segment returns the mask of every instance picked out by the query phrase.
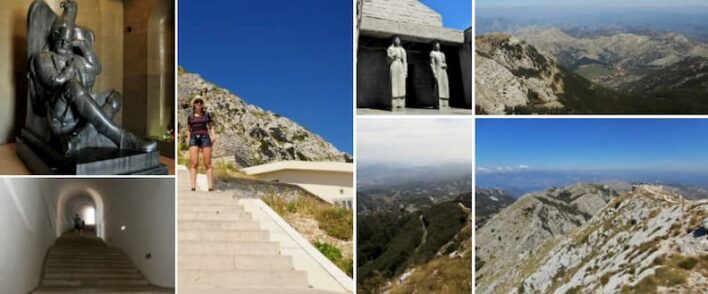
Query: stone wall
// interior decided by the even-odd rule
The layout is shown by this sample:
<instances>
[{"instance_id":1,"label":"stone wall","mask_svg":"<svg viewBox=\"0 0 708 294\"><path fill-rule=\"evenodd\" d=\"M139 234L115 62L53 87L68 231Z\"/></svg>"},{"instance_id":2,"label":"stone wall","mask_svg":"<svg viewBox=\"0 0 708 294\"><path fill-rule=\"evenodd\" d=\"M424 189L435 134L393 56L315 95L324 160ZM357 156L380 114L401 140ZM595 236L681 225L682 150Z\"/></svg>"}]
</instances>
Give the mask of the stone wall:
<instances>
[{"instance_id":1,"label":"stone wall","mask_svg":"<svg viewBox=\"0 0 708 294\"><path fill-rule=\"evenodd\" d=\"M32 0L19 0L9 1L0 1L0 144L4 144L14 141L15 133L23 126L27 107L26 101L27 39L26 33L27 25L27 13ZM103 73L97 78L95 90L114 89L118 91L123 91L123 39L115 36L121 36L123 29L123 0L94 0L90 1L79 1L79 11L76 24L92 29L96 36L95 49L103 65ZM45 0L55 12L61 12L60 6L61 0ZM120 122L121 113L116 119Z\"/></svg>"},{"instance_id":2,"label":"stone wall","mask_svg":"<svg viewBox=\"0 0 708 294\"><path fill-rule=\"evenodd\" d=\"M442 18L438 13L416 0L364 0L363 7L363 17L389 20L399 22L413 23L432 26L442 26Z\"/></svg>"},{"instance_id":3,"label":"stone wall","mask_svg":"<svg viewBox=\"0 0 708 294\"><path fill-rule=\"evenodd\" d=\"M173 127L174 113L174 18L174 0L126 0L125 15L125 30L123 34L126 43L124 63L126 71L124 83L125 89L125 113L131 113L131 118L126 120L124 127L138 135L156 137Z\"/></svg>"},{"instance_id":4,"label":"stone wall","mask_svg":"<svg viewBox=\"0 0 708 294\"><path fill-rule=\"evenodd\" d=\"M470 26L464 33L465 41L463 47L461 47L459 51L464 95L464 100L466 107L471 108L472 102L472 79L473 81L472 64L473 60L472 55L472 44L473 40L472 33L472 29Z\"/></svg>"},{"instance_id":5,"label":"stone wall","mask_svg":"<svg viewBox=\"0 0 708 294\"><path fill-rule=\"evenodd\" d=\"M217 179L215 184L216 188L225 191L234 193L237 198L244 198L248 199L255 198L261 199L274 196L282 197L285 200L289 202L299 197L313 197L323 202L320 198L310 193L296 185L257 180L233 178L227 179Z\"/></svg>"}]
</instances>

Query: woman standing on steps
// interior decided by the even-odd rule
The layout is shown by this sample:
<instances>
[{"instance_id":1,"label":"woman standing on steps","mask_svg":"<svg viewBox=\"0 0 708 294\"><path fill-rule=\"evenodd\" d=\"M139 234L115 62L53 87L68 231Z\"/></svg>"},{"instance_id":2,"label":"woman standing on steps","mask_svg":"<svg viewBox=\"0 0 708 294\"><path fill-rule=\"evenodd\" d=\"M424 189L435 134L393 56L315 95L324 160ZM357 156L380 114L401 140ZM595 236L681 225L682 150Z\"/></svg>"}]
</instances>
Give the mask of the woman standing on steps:
<instances>
[{"instance_id":1,"label":"woman standing on steps","mask_svg":"<svg viewBox=\"0 0 708 294\"><path fill-rule=\"evenodd\" d=\"M196 181L198 172L199 160L199 152L202 151L208 183L208 191L213 191L212 167L211 163L212 151L212 147L216 141L216 137L214 123L209 113L205 111L204 102L202 96L197 96L192 101L193 112L187 117L187 138L189 138L189 148L191 164L190 171L190 183L191 191L196 191Z\"/></svg>"}]
</instances>

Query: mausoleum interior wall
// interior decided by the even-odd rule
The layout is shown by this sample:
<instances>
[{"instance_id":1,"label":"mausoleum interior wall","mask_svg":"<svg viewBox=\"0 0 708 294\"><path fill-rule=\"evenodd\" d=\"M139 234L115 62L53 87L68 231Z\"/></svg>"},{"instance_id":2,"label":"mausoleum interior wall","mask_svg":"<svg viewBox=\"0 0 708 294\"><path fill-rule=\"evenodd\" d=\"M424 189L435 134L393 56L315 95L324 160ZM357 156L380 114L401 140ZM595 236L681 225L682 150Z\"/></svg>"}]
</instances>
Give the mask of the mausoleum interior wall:
<instances>
[{"instance_id":1,"label":"mausoleum interior wall","mask_svg":"<svg viewBox=\"0 0 708 294\"><path fill-rule=\"evenodd\" d=\"M28 0L2 0L0 4L0 144L8 143L13 141L17 131L23 126L27 108L26 101L27 39L27 13L32 1ZM119 92L123 92L123 40L122 36L123 28L123 0L94 0L90 1L80 1L77 23L94 31L96 38L95 49L103 65L103 71L96 81L95 89L100 91L113 88ZM59 14L61 10L60 6L61 0L46 0L50 7ZM117 122L121 122L121 114L117 114Z\"/></svg>"},{"instance_id":2,"label":"mausoleum interior wall","mask_svg":"<svg viewBox=\"0 0 708 294\"><path fill-rule=\"evenodd\" d=\"M158 137L167 130L173 128L174 102L174 14L174 0L125 0L125 31L124 36L126 44L124 62L126 73L124 82L125 112L130 114L130 118L126 117L124 128L142 136Z\"/></svg>"},{"instance_id":3,"label":"mausoleum interior wall","mask_svg":"<svg viewBox=\"0 0 708 294\"><path fill-rule=\"evenodd\" d=\"M364 36L360 36L357 57L357 107L364 108L389 108L391 101L391 89L388 63L386 50L390 44L390 40ZM432 48L432 43L404 42L403 45L406 50L408 62L408 74L406 90L406 107L438 107L438 99L435 86L435 82L430 65L430 52ZM441 49L445 54L448 65L448 76L450 87L450 105L454 107L469 107L470 103L465 102L465 96L460 56L460 46L450 45L443 45Z\"/></svg>"}]
</instances>

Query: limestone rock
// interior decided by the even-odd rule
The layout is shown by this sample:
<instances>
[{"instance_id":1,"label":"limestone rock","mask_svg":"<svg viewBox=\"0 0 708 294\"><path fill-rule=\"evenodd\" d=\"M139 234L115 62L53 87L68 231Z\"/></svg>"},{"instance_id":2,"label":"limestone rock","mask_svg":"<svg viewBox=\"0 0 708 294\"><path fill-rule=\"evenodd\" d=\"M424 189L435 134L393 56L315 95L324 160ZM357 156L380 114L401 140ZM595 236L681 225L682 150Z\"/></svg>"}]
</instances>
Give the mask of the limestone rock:
<instances>
[{"instance_id":1,"label":"limestone rock","mask_svg":"<svg viewBox=\"0 0 708 294\"><path fill-rule=\"evenodd\" d=\"M563 106L559 101L559 97L564 91L562 75L555 59L551 56L542 53L526 43L507 34L498 33L481 36L476 38L476 74L475 78L476 90L476 105L489 114L505 114L505 108L529 105L533 105L546 108L559 108Z\"/></svg>"},{"instance_id":2,"label":"limestone rock","mask_svg":"<svg viewBox=\"0 0 708 294\"><path fill-rule=\"evenodd\" d=\"M560 232L535 244L525 244L530 253L518 255L513 261L504 261L517 252L512 245L486 240L487 235L477 235L478 254L490 251L490 246L496 246L495 257L481 256L486 262L477 273L477 292L483 293L615 293L641 289L645 291L664 293L698 293L708 285L708 274L698 268L703 266L708 246L707 236L697 233L697 225L708 213L708 201L690 201L664 187L638 184L631 192L609 193L589 193L579 196L580 186L556 190L547 190L545 195L561 199L565 202L578 204L577 208L593 216L569 231ZM497 215L511 221L518 215L507 212L520 201ZM673 279L681 279L680 283L667 283L667 273L671 273ZM553 220L566 222L573 219L558 218ZM540 218L540 214L532 215L531 219ZM510 225L506 230L517 230ZM603 206L595 205L605 201ZM558 225L548 225L552 229ZM542 235L539 231L532 235ZM647 287L655 287L651 291Z\"/></svg>"},{"instance_id":3,"label":"limestone rock","mask_svg":"<svg viewBox=\"0 0 708 294\"><path fill-rule=\"evenodd\" d=\"M194 96L204 93L205 102L207 111L211 113L216 124L218 140L214 148L214 157L232 157L238 166L245 167L274 161L291 160L318 161L345 161L349 159L348 155L340 151L322 138L287 118L247 103L240 97L202 79L199 75L185 72L181 69L179 77L179 94L178 124L180 130L184 130L186 123L186 119L191 110L189 102Z\"/></svg>"}]
</instances>

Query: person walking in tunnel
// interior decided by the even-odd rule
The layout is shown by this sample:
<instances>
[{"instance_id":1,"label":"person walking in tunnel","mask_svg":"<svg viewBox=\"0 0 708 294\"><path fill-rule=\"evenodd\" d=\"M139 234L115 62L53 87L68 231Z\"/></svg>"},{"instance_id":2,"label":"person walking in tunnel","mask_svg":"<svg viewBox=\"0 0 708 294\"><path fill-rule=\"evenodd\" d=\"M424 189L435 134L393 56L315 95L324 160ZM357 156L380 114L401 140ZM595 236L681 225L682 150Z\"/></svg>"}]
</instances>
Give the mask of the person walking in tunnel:
<instances>
[{"instance_id":1,"label":"person walking in tunnel","mask_svg":"<svg viewBox=\"0 0 708 294\"><path fill-rule=\"evenodd\" d=\"M192 110L187 119L187 136L189 143L189 150L191 163L190 170L190 185L191 191L196 191L196 181L198 173L199 161L199 152L203 153L204 166L206 173L208 184L208 191L213 191L212 165L211 166L212 148L216 140L216 136L214 124L210 114L205 109L204 100L201 96L197 96L192 101Z\"/></svg>"},{"instance_id":2,"label":"person walking in tunnel","mask_svg":"<svg viewBox=\"0 0 708 294\"><path fill-rule=\"evenodd\" d=\"M76 213L73 220L74 222L74 233L80 235L81 233L81 224L82 220L78 213Z\"/></svg>"}]
</instances>

